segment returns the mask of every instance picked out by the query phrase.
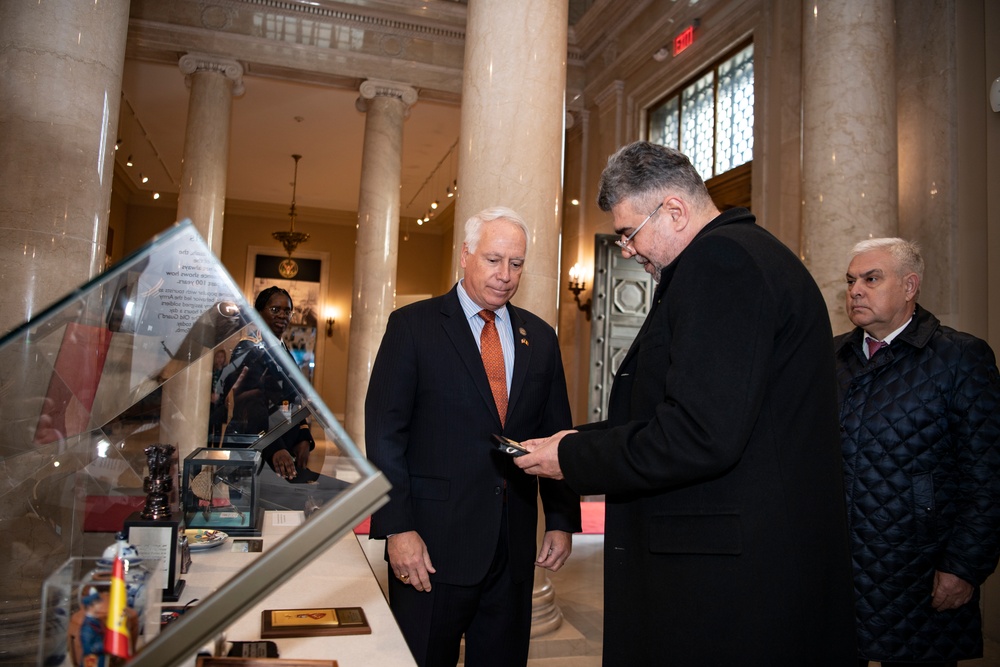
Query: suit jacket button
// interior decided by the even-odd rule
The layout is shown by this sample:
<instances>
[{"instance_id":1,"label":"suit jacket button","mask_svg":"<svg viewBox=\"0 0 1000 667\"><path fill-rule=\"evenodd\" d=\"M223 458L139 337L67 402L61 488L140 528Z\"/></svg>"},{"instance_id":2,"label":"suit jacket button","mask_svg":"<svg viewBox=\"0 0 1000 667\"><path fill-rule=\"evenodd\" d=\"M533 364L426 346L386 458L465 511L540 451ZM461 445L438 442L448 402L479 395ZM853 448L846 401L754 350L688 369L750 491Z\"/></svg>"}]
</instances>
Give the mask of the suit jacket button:
<instances>
[{"instance_id":1,"label":"suit jacket button","mask_svg":"<svg viewBox=\"0 0 1000 667\"><path fill-rule=\"evenodd\" d=\"M496 486L494 490L495 495L500 495L502 491L502 489L500 486Z\"/></svg>"}]
</instances>

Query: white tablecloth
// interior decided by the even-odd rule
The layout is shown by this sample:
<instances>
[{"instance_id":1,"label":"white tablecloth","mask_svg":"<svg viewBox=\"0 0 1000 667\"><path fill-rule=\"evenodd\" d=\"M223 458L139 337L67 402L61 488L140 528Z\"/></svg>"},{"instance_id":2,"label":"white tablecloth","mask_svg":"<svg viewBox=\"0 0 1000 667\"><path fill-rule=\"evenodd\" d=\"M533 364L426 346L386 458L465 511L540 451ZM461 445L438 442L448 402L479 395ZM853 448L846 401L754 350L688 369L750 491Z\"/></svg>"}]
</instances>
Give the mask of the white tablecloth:
<instances>
[{"instance_id":1,"label":"white tablecloth","mask_svg":"<svg viewBox=\"0 0 1000 667\"><path fill-rule=\"evenodd\" d=\"M372 630L371 634L275 639L281 658L337 660L338 667L413 666L414 662L356 536L351 532L272 593L263 601L232 622L225 632L227 641L260 641L261 611L293 608L362 607ZM233 552L233 548L239 538L230 537L224 544L207 550L193 551L191 571L181 576L187 582L177 604L183 605L194 599L204 599L221 583L261 554ZM295 528L302 519L301 512L266 512L262 531L263 549L267 550L269 544Z\"/></svg>"}]
</instances>

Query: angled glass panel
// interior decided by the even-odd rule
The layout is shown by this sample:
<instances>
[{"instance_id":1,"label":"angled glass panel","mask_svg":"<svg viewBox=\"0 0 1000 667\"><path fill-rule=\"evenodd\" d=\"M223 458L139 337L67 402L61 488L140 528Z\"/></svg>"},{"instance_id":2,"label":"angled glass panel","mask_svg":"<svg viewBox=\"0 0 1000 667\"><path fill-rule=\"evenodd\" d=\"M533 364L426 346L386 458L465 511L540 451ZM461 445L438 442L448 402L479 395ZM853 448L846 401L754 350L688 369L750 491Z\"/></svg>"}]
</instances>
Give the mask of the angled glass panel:
<instances>
[{"instance_id":1,"label":"angled glass panel","mask_svg":"<svg viewBox=\"0 0 1000 667\"><path fill-rule=\"evenodd\" d=\"M177 540L195 528L218 542L260 535L264 510L290 510L279 514L306 517L298 527L269 537L261 554L231 554L246 566L218 576L210 588L180 592L180 603L197 596L198 604L160 634L136 637L140 650L129 664L167 665L190 655L287 576L326 549L387 499L388 483L357 448L275 336L189 222L183 222L0 339L0 519L5 538L0 544L0 642L10 659L68 665L67 627L83 596L72 594L63 609L47 599L45 618L40 615L43 582L71 559L100 557L126 523L141 518L156 522L183 521ZM231 382L224 389L227 422L210 434L209 421L213 406L213 360L220 351L233 366ZM308 457L292 482L276 474L269 463L276 451L307 439ZM191 573L197 573L200 553L192 551ZM161 505L153 518L146 517L152 499Z\"/></svg>"}]
</instances>

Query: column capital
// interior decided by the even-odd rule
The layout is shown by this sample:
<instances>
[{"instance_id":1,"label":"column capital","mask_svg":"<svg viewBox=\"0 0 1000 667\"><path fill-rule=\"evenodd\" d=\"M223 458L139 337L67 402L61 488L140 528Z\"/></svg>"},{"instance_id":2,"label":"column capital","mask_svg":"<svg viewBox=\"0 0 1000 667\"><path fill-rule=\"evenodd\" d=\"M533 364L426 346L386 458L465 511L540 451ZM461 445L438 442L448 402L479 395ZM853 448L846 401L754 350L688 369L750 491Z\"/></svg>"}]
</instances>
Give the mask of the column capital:
<instances>
[{"instance_id":1,"label":"column capital","mask_svg":"<svg viewBox=\"0 0 1000 667\"><path fill-rule=\"evenodd\" d=\"M233 81L232 95L237 96L243 95L245 88L242 77L244 72L242 65L235 60L210 54L198 53L191 52L184 55L180 58L178 64L179 68L189 81L189 76L197 72L216 72Z\"/></svg>"},{"instance_id":2,"label":"column capital","mask_svg":"<svg viewBox=\"0 0 1000 667\"><path fill-rule=\"evenodd\" d=\"M418 99L418 94L414 88L406 84L384 80L374 79L367 79L358 87L361 95L356 102L356 108L362 112L366 112L368 105L368 101L378 97L390 97L398 99L409 109Z\"/></svg>"},{"instance_id":3,"label":"column capital","mask_svg":"<svg viewBox=\"0 0 1000 667\"><path fill-rule=\"evenodd\" d=\"M603 90L594 95L593 100L598 107L603 107L609 102L613 102L620 105L625 86L625 82L621 80L614 80Z\"/></svg>"}]
</instances>

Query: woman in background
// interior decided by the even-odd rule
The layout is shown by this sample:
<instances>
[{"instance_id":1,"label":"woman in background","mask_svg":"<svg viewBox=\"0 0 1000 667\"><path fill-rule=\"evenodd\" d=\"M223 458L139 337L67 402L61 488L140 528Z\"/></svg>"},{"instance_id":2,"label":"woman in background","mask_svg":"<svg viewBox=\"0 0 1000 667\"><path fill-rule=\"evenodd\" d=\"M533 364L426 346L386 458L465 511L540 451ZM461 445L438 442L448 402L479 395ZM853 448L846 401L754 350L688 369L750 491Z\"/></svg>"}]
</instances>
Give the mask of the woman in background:
<instances>
[{"instance_id":1,"label":"woman in background","mask_svg":"<svg viewBox=\"0 0 1000 667\"><path fill-rule=\"evenodd\" d=\"M280 417L279 411L289 408L298 396L283 370L275 364L258 334L241 340L232 351L232 363L238 369L223 381L223 397L231 389L233 393L233 414L225 435L258 434L269 431L272 415ZM310 454L315 445L308 423L304 421L278 438L263 450L262 457L279 476L291 481L307 467ZM292 299L287 291L277 286L272 286L261 291L255 300L254 306L279 341L288 326L293 308ZM281 343L284 352L290 355Z\"/></svg>"}]
</instances>

